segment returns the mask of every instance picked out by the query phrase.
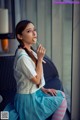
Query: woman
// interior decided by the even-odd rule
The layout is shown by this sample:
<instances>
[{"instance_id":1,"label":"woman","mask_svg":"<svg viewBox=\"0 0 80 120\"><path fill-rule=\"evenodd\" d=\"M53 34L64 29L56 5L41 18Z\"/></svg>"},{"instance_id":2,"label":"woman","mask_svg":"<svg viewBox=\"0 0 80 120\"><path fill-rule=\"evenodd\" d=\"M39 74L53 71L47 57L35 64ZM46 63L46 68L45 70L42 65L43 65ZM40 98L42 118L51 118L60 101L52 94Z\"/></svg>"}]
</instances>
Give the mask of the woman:
<instances>
[{"instance_id":1,"label":"woman","mask_svg":"<svg viewBox=\"0 0 80 120\"><path fill-rule=\"evenodd\" d=\"M10 118L10 120L33 120L44 120L50 116L53 113L52 120L62 120L64 116L66 109L67 105L64 93L58 90L52 89L47 89L43 87L45 84L45 82L43 72L43 67L42 63L45 62L43 59L46 51L44 47L40 44L37 49L37 52L35 53L32 48L32 45L37 43L37 33L35 27L31 21L25 20L23 20L19 22L16 27L16 37L19 43L19 46L16 52L16 54L14 64L14 76L16 80L17 84L17 92L15 96L14 101L13 109L10 109L11 105L11 104L8 105L5 109L5 110L9 110Z\"/></svg>"}]
</instances>

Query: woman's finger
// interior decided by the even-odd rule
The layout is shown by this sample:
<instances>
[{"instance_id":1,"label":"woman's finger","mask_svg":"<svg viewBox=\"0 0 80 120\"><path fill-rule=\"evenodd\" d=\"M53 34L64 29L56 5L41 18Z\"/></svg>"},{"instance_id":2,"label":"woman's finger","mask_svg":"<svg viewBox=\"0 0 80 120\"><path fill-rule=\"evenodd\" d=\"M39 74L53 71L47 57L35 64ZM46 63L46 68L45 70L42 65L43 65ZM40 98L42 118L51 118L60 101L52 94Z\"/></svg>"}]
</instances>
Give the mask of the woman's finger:
<instances>
[{"instance_id":1,"label":"woman's finger","mask_svg":"<svg viewBox=\"0 0 80 120\"><path fill-rule=\"evenodd\" d=\"M49 89L49 93L53 95L56 95L56 90L52 89Z\"/></svg>"},{"instance_id":2,"label":"woman's finger","mask_svg":"<svg viewBox=\"0 0 80 120\"><path fill-rule=\"evenodd\" d=\"M40 44L37 49L37 51L40 51L41 45L42 44Z\"/></svg>"},{"instance_id":3,"label":"woman's finger","mask_svg":"<svg viewBox=\"0 0 80 120\"><path fill-rule=\"evenodd\" d=\"M53 89L52 91L55 96L57 94L56 91L56 90Z\"/></svg>"}]
</instances>

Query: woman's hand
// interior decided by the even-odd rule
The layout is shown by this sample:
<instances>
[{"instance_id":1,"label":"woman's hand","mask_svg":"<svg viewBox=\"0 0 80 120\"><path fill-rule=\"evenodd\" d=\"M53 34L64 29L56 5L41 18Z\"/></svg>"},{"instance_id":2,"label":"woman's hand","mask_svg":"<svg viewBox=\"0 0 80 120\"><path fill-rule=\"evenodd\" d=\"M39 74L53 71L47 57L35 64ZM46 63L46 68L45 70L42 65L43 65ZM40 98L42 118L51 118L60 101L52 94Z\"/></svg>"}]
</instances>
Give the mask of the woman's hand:
<instances>
[{"instance_id":1,"label":"woman's hand","mask_svg":"<svg viewBox=\"0 0 80 120\"><path fill-rule=\"evenodd\" d=\"M40 44L37 50L37 54L38 60L43 60L44 54L45 56L46 49Z\"/></svg>"},{"instance_id":2,"label":"woman's hand","mask_svg":"<svg viewBox=\"0 0 80 120\"><path fill-rule=\"evenodd\" d=\"M56 96L57 93L55 89L47 89L43 87L40 89L45 93L53 96L54 94Z\"/></svg>"}]
</instances>

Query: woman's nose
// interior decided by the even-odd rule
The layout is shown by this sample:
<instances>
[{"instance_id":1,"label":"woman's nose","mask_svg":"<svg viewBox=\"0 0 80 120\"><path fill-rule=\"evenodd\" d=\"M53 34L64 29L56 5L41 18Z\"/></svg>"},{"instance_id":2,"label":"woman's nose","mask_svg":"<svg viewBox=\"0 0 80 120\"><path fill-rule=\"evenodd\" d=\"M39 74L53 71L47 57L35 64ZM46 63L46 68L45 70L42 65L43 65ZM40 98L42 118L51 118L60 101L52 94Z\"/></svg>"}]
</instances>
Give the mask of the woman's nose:
<instances>
[{"instance_id":1,"label":"woman's nose","mask_svg":"<svg viewBox=\"0 0 80 120\"><path fill-rule=\"evenodd\" d=\"M36 31L33 31L33 35L37 35Z\"/></svg>"}]
</instances>

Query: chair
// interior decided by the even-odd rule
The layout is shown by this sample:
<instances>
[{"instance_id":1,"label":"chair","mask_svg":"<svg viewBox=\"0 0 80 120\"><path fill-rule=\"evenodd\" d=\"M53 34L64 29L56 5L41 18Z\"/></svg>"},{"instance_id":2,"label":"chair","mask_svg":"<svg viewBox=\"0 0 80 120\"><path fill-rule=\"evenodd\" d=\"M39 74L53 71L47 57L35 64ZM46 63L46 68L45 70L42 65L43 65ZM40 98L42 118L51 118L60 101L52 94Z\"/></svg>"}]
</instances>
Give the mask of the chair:
<instances>
[{"instance_id":1,"label":"chair","mask_svg":"<svg viewBox=\"0 0 80 120\"><path fill-rule=\"evenodd\" d=\"M13 68L14 56L0 56L0 94L3 98L3 100L0 104L0 111L2 111L7 104L13 99L16 92L16 82L13 75ZM61 81L60 81L58 72L54 64L48 57L49 56L45 56L44 59L46 62L46 64L43 63L44 75L46 83L44 87L47 88L53 88L58 90L62 90L63 92L63 87ZM46 120L50 120L50 116L49 118Z\"/></svg>"}]
</instances>

